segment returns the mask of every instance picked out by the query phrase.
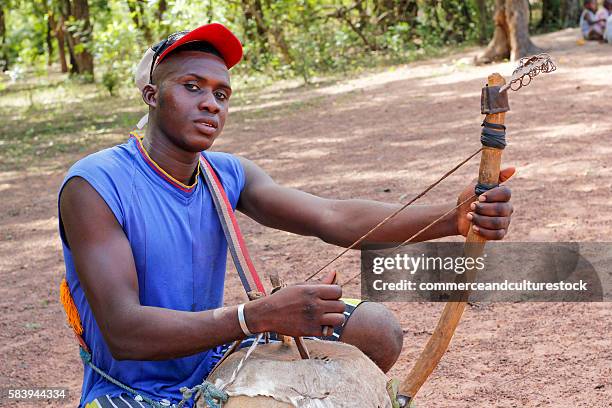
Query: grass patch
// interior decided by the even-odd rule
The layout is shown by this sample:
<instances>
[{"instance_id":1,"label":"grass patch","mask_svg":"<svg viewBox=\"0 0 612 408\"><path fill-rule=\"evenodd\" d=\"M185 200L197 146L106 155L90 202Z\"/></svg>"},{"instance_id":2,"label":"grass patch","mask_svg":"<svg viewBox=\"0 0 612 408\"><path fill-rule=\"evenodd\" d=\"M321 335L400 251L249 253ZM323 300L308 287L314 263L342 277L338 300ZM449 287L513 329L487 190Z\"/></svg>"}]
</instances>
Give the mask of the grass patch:
<instances>
[{"instance_id":1,"label":"grass patch","mask_svg":"<svg viewBox=\"0 0 612 408\"><path fill-rule=\"evenodd\" d=\"M107 96L96 86L62 81L50 84L43 82L39 88L24 88L23 84L15 83L16 89L9 85L0 95L0 170L19 170L45 159L53 158L60 154L80 152L107 144L112 139L121 139L133 127L145 110L135 97L122 96L113 98Z\"/></svg>"}]
</instances>

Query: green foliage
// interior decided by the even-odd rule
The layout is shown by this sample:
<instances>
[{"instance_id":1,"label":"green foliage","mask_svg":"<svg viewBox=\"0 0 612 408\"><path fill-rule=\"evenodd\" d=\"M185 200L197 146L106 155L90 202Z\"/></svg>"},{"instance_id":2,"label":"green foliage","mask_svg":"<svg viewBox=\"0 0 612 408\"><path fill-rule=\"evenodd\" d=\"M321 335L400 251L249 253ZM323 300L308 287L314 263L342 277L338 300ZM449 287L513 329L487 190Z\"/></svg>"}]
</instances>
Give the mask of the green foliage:
<instances>
[{"instance_id":1,"label":"green foliage","mask_svg":"<svg viewBox=\"0 0 612 408\"><path fill-rule=\"evenodd\" d=\"M89 0L90 23L70 17L65 22L65 30L81 40L71 51L77 54L86 50L93 52L96 70L105 73L100 77L104 86L112 93L117 87L132 87L133 70L146 48L173 32L194 27L212 21L224 23L237 34L244 44L244 62L232 70L245 83L262 77L273 78L298 77L309 83L315 75L350 71L380 63L409 61L415 57L445 47L486 41L494 31L492 18L494 2L449 0L244 0L225 2L218 0ZM51 32L51 51L47 45L48 23L65 13L63 0L0 0L0 5L6 13L7 29L3 49L11 67L19 66L37 74L43 74L47 68L47 60L58 61L58 43ZM532 22L540 30L556 28L561 20L559 9L561 0L533 0L530 4L539 24Z\"/></svg>"},{"instance_id":2,"label":"green foliage","mask_svg":"<svg viewBox=\"0 0 612 408\"><path fill-rule=\"evenodd\" d=\"M108 91L110 95L110 96L114 96L114 91L117 86L119 82L119 77L115 71L109 70L104 73L102 77L102 83L104 86Z\"/></svg>"},{"instance_id":3,"label":"green foliage","mask_svg":"<svg viewBox=\"0 0 612 408\"><path fill-rule=\"evenodd\" d=\"M14 65L24 67L38 67L46 62L45 47L46 25L47 25L44 6L38 1L24 2L19 2L20 8L16 9L8 6L4 9L5 15L5 22L7 30L3 48L9 61L9 66Z\"/></svg>"},{"instance_id":4,"label":"green foliage","mask_svg":"<svg viewBox=\"0 0 612 408\"><path fill-rule=\"evenodd\" d=\"M100 10L94 28L93 45L93 52L98 66L104 73L102 80L105 87L112 93L107 84L112 79L113 89L119 86L129 86L133 81L133 69L144 51L141 35L133 25L129 17L129 11L123 1L112 0L107 3L107 7Z\"/></svg>"}]
</instances>

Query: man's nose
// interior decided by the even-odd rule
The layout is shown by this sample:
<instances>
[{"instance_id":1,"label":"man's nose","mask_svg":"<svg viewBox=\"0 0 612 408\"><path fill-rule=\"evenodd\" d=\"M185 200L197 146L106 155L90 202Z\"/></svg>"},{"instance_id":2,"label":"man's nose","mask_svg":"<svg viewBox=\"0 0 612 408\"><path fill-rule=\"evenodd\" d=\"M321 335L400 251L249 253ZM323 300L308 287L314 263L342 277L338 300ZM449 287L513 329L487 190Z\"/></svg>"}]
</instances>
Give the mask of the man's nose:
<instances>
[{"instance_id":1,"label":"man's nose","mask_svg":"<svg viewBox=\"0 0 612 408\"><path fill-rule=\"evenodd\" d=\"M201 100L198 105L199 110L205 110L215 114L219 112L221 108L216 99L212 91L211 92L207 92L203 95Z\"/></svg>"}]
</instances>

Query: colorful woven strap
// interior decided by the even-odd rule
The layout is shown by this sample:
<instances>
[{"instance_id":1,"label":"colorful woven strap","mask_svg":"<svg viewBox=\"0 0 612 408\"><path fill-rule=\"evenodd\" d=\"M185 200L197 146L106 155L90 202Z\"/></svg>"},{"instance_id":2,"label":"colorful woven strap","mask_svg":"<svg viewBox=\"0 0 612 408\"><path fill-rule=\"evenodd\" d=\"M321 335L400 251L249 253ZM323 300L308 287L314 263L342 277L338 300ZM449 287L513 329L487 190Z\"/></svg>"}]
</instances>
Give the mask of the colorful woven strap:
<instances>
[{"instance_id":1,"label":"colorful woven strap","mask_svg":"<svg viewBox=\"0 0 612 408\"><path fill-rule=\"evenodd\" d=\"M212 196L214 204L226 238L231 255L243 286L250 299L253 299L256 295L256 291L265 296L265 290L251 260L233 210L222 185L214 170L202 154L200 158L202 166L204 180Z\"/></svg>"}]
</instances>

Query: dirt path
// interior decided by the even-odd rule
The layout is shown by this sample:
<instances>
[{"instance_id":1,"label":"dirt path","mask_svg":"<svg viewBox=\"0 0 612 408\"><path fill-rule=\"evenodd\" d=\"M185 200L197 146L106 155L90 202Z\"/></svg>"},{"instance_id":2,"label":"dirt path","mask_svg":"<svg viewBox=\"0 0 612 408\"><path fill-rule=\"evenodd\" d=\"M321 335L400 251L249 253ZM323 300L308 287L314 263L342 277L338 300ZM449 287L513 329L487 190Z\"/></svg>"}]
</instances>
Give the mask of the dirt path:
<instances>
[{"instance_id":1,"label":"dirt path","mask_svg":"<svg viewBox=\"0 0 612 408\"><path fill-rule=\"evenodd\" d=\"M484 78L493 71L511 74L511 63L477 68L464 63L472 54L462 55L406 66L314 88L268 89L249 97L249 103L234 107L227 129L214 149L241 154L255 161L281 183L327 197L376 199L397 202L423 188L479 146L479 92ZM535 42L549 51L558 62L559 72L512 96L512 111L507 118L509 144L503 160L519 169L512 183L516 211L508 239L515 241L607 241L612 230L612 123L610 89L612 74L612 47L598 44L576 45L576 31L570 30L537 37ZM418 407L610 407L612 399L612 309L609 303L588 304L520 303L482 305L468 309L446 356L419 394ZM57 301L63 263L57 232L55 193L68 166L82 155L71 154L48 159L40 158L36 170L0 173L0 294L0 387L69 387L72 396L66 406L75 406L79 394L82 369L74 342ZM241 222L257 267L262 271L274 269L291 281L300 280L338 250L312 239L266 229L241 216ZM405 332L403 357L390 374L401 378L420 351L436 323L442 304L389 304L400 318ZM477 163L472 163L422 200L422 204L453 200L462 186L476 174ZM336 269L349 276L360 267L357 253L340 262ZM227 303L242 299L239 283L231 274ZM350 296L360 293L356 284L346 290ZM119 142L125 136L119 132L107 142Z\"/></svg>"}]
</instances>

